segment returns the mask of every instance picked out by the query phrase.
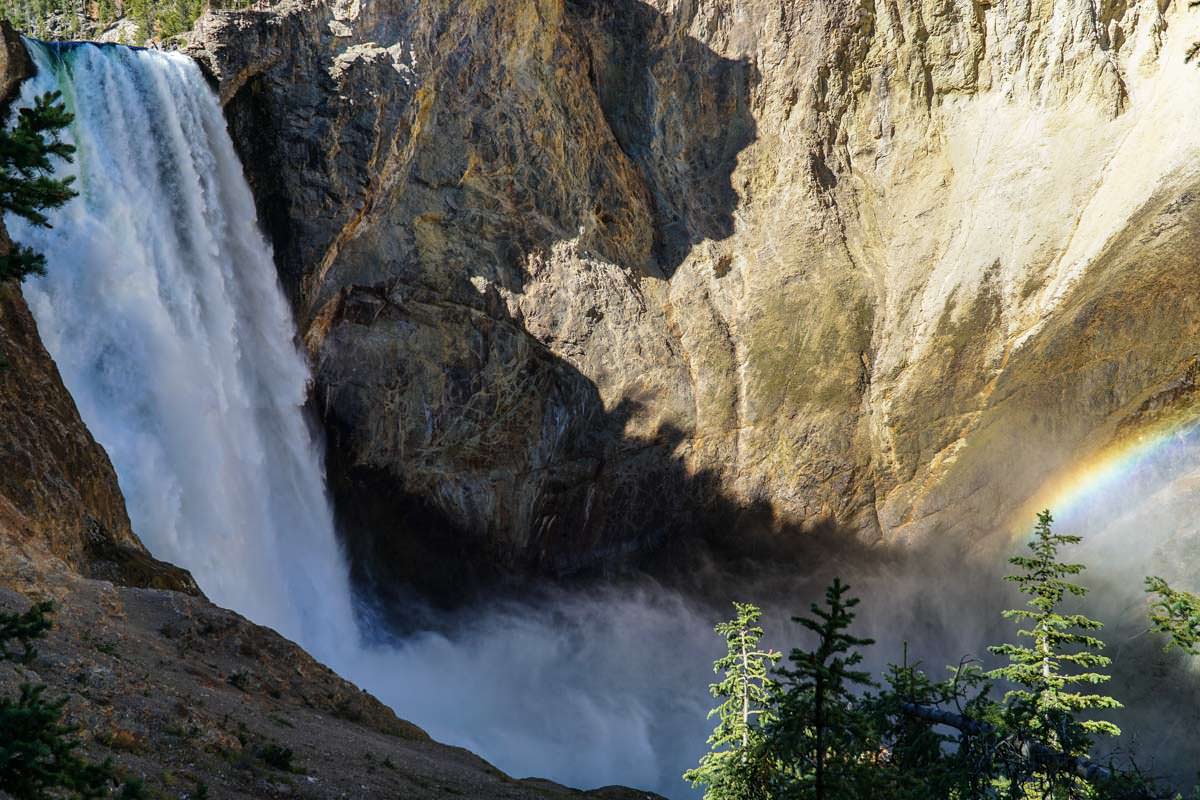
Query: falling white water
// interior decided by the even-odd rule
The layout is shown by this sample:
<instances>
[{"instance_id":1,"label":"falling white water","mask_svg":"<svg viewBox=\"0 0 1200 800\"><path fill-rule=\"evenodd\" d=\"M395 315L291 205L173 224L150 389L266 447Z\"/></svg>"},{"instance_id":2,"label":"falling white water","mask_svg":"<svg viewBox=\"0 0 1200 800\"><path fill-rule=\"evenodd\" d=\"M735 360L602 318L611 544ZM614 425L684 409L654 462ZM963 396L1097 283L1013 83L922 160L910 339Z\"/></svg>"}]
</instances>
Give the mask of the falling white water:
<instances>
[{"instance_id":1,"label":"falling white water","mask_svg":"<svg viewBox=\"0 0 1200 800\"><path fill-rule=\"evenodd\" d=\"M254 203L213 93L192 61L181 55L111 46L29 44L38 74L22 86L22 104L47 91L60 91L75 120L65 138L77 146L74 165L62 165L61 172L76 175L80 196L52 215L54 229L38 228L10 215L12 237L47 255L48 276L25 283L24 290L45 341L88 426L113 460L134 528L156 556L188 567L209 597L304 644L326 659L336 656L340 642L355 635L347 570L336 540L318 449L302 414L309 374L294 341L294 324L277 282L271 251L257 227Z\"/></svg>"},{"instance_id":2,"label":"falling white water","mask_svg":"<svg viewBox=\"0 0 1200 800\"><path fill-rule=\"evenodd\" d=\"M135 530L154 555L188 568L211 599L277 629L444 741L467 746L518 776L537 774L576 785L595 786L620 782L682 793L679 776L703 746L711 641L707 622L671 593L629 596L561 597L542 605L495 608L448 635L425 634L391 646L363 644L355 622L345 559L337 546L318 449L301 413L309 378L267 245L257 227L255 207L215 97L195 65L183 56L116 46L28 44L39 72L22 87L22 105L47 91L59 90L76 119L65 137L78 148L73 165L61 165L60 174L76 174L80 196L51 214L54 229L38 228L10 215L7 220L13 238L47 255L47 276L26 282L23 288L45 341L89 428L113 460Z\"/></svg>"}]
</instances>

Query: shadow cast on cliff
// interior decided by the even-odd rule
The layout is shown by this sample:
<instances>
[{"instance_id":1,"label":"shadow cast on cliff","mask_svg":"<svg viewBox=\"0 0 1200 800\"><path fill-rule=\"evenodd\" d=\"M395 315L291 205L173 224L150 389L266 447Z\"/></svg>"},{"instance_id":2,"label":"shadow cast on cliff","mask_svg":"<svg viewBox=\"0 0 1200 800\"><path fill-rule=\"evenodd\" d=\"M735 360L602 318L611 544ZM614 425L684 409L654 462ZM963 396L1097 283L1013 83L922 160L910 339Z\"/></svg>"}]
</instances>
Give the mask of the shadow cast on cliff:
<instances>
[{"instance_id":1,"label":"shadow cast on cliff","mask_svg":"<svg viewBox=\"0 0 1200 800\"><path fill-rule=\"evenodd\" d=\"M739 197L732 180L739 154L757 138L757 125L751 110L751 96L761 77L750 59L727 59L685 32L696 8L664 14L640 0L568 0L566 7L577 35L589 50L588 76L610 127L622 150L640 170L653 201L656 263L664 275L669 278L698 242L724 239L733 234Z\"/></svg>"},{"instance_id":2,"label":"shadow cast on cliff","mask_svg":"<svg viewBox=\"0 0 1200 800\"><path fill-rule=\"evenodd\" d=\"M602 462L594 479L601 485L619 483L626 470L615 451L650 461L638 468L639 479L614 495L608 509L585 509L542 531L543 538L618 534L612 519L645 525L642 538L620 563L529 560L516 572L499 571L500 561L479 558L470 532L459 530L423 498L390 496L386 514L398 511L425 536L421 542L375 541L376 551L359 551L355 569L374 640L400 648L435 677L420 677L446 696L436 712L463 703L497 714L501 740L514 730L538 730L541 717L556 715L537 701L546 685L569 707L631 706L634 720L643 712L656 720L645 745L665 774L680 774L701 753L708 726L702 712L711 659L720 654L719 641L707 626L731 616L730 601L751 602L763 607L767 645L784 651L807 642L790 615L805 614L833 578L841 578L861 600L853 633L873 640L864 650L864 667L879 677L893 662L917 665L937 680L947 676L948 666L973 661L991 669L1003 661L985 648L1014 639L1015 629L1000 613L1023 602L1002 579L1012 568L1001 558L984 558L962 537L930 538L918 546L865 541L834 521L808 526L782 522L767 502L746 504L720 491L716 474L690 471L677 453L687 433L668 425L649 438L625 437ZM1103 638L1114 646L1111 691L1128 705L1114 717L1128 735L1110 748L1115 764L1131 758L1148 774L1185 785L1197 750L1182 731L1190 723L1174 709L1195 707L1200 691L1188 660L1145 635L1145 617L1120 605L1121 591L1106 592L1099 591L1083 610L1108 622ZM595 430L623 427L637 407L628 400L609 412L593 408ZM572 735L608 736L604 714L560 724ZM398 548L418 557L421 568L404 579L379 569L395 559ZM444 671L468 673L479 685L463 690L436 676ZM558 512L571 513L569 497L558 497ZM683 790L661 783L654 788L672 796ZM536 676L534 691L518 676L526 672ZM494 710L512 704L511 718ZM467 730L479 723L473 710Z\"/></svg>"},{"instance_id":3,"label":"shadow cast on cliff","mask_svg":"<svg viewBox=\"0 0 1200 800\"><path fill-rule=\"evenodd\" d=\"M369 615L397 636L441 626L460 612L481 604L511 601L531 602L548 593L649 582L710 607L717 619L731 598L792 598L803 609L834 576L868 584L905 599L905 609L932 629L976 624L955 611L987 603L1000 608L1001 581L986 581L995 591L980 590L980 575L995 577L996 564L972 558L970 541L931 538L928 546L896 546L868 539L833 520L803 525L781 518L768 501L746 502L727 493L716 470L693 471L685 461L690 432L664 424L650 437L625 433L644 408L638 400L629 398L606 410L595 384L570 364L529 339L559 385L541 400L575 409L553 461L543 466L531 524L523 536L499 541L492 531L466 529L441 506L442 497L459 492L454 486L425 495L397 491L398 477L388 471L345 462L336 423L328 427L331 487L356 586ZM946 591L931 596L917 588L942 583ZM496 450L491 456L498 465L510 454Z\"/></svg>"},{"instance_id":4,"label":"shadow cast on cliff","mask_svg":"<svg viewBox=\"0 0 1200 800\"><path fill-rule=\"evenodd\" d=\"M423 242L438 253L437 276L392 252L398 274L342 288L323 324L356 330L337 358L371 364L374 352L357 343L393 337L407 343L388 355L386 386L435 386L440 395L403 408L402 419L426 418L429 431L418 443L405 440L406 475L361 457L362 429L381 427L370 420L371 395L330 402L328 385L363 382L360 374L319 374L330 486L358 584L386 599L382 607L404 608L414 595L452 606L475 594L474 587L495 587L507 574L553 578L596 570L598 564L642 564L646 554L675 539L675 531L696 528L691 508L713 508L719 482L715 475L689 475L675 455L690 434L664 427L652 438L626 437L626 429L643 410L641 399L628 398L606 410L594 382L532 335L494 291L481 291L470 281L480 275L516 295L525 291L529 253L549 253L564 233L579 231L592 206L563 202L551 189L555 175L542 176L547 190L527 197L524 185L491 186L493 193L470 190L460 178L459 153L415 165L407 213L428 203L436 212L422 216ZM669 277L700 242L730 237L739 198L732 180L739 153L757 138L750 98L760 76L750 59L724 57L687 33L695 8L663 13L641 0L567 0L562 30L571 50L585 56L586 96L644 185L653 217L648 228L654 232L652 265L621 259L607 252L603 235L587 243L605 258L632 275L644 267ZM304 270L296 265L294 209L275 202L287 191L271 165L283 153L265 144L283 135L269 74L249 79L230 102L230 115L287 286ZM469 118L458 124L473 142L505 118L490 94L507 85L486 71L495 68L487 55L465 46L427 68L434 97L455 97ZM481 141L478 157L485 165L524 155L534 175L545 166L519 137L528 130L503 127L493 142ZM518 519L481 520L496 497L517 497ZM462 442L488 440L492 425L484 416L517 407L488 451ZM457 351L443 353L434 367L428 353L442 340L421 331L450 330L460 337ZM718 518L741 517L740 531L758 526L762 509L713 510ZM508 399L499 384L515 374L532 397ZM491 487L506 470L534 489ZM445 457L438 464L410 454L433 449ZM505 545L496 545L496 529L517 528ZM381 245L369 233L343 247ZM592 162L591 169L619 172L614 163ZM537 450L537 457L522 460L513 451ZM614 186L615 178L592 179L593 185ZM621 252L624 245L614 239L606 244ZM629 209L646 208L625 197ZM469 512L446 514L447 505Z\"/></svg>"},{"instance_id":5,"label":"shadow cast on cliff","mask_svg":"<svg viewBox=\"0 0 1200 800\"><path fill-rule=\"evenodd\" d=\"M441 366L455 413L502 406L489 385L488 360L509 347L495 343L498 338L521 339L531 353L517 367L538 389L524 416L561 423L546 460L509 469L534 486L532 505L515 535L498 544L495 530L513 522L495 519L473 529L446 508L479 503L477 485L500 481L514 450L542 448L546 425L527 425L528 442L511 436L488 452L448 463L470 472L472 480L428 480L423 491L404 491L408 476L358 460L346 445L364 422L324 409L330 486L355 580L368 604L400 631L419 629L440 610L465 606L486 597L529 593L533 586L650 578L695 596L726 599L734 587L775 575L785 583L822 583L838 564L883 572L902 559L928 564L932 559L902 554L877 542L863 542L833 521L801 526L778 519L767 501L747 504L722 492L722 477L712 471L691 472L681 456L692 433L666 424L652 436L630 436L625 432L644 417L643 401L633 396L606 410L595 382L528 332L493 292L483 293L469 285L473 262L504 263L491 278L514 294L525 290L525 254L552 248L554 240L529 241L485 214L471 214L467 198L455 187L441 215L471 229L468 247L453 251L443 267L466 287L453 303L485 318L464 323L471 359ZM640 0L566 0L566 31L586 56L586 77L613 137L638 172L652 201L655 271L669 278L699 244L732 236L739 197L733 179L740 153L758 137L751 98L761 76L750 59L728 59L688 34L695 6L665 13ZM436 292L398 278L393 283L348 288L334 324L375 325L397 309L397 325L432 326L450 318L440 309L434 324L420 318L436 304L417 296ZM444 92L473 92L470 52L457 53L437 75ZM547 198L540 210L559 223L539 229L544 235L578 228L567 207ZM250 80L242 90L249 102L267 85ZM436 431L456 425L436 411L429 425ZM267 223L273 239L287 241L288 230ZM488 495L518 494L510 485ZM409 414L430 414L429 408L413 408Z\"/></svg>"}]
</instances>

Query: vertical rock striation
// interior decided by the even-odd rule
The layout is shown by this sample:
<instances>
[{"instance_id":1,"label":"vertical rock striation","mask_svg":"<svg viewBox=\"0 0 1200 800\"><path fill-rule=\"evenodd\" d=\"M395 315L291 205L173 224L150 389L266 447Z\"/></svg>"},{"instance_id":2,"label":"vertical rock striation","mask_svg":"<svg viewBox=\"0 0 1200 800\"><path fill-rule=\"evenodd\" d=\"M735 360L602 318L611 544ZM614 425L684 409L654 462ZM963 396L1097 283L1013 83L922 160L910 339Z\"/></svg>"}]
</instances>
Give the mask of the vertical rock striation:
<instances>
[{"instance_id":1,"label":"vertical rock striation","mask_svg":"<svg viewBox=\"0 0 1200 800\"><path fill-rule=\"evenodd\" d=\"M1172 0L949 0L514 0L344 1L286 0L271 10L213 14L203 18L190 48L217 82L318 374L314 400L329 429L331 483L361 569L453 590L471 573L573 570L628 558L691 526L698 507L739 536L835 523L871 542L946 535L986 538L1056 469L1138 425L1138 409L1182 380L1197 357L1196 177L1200 143L1186 112L1200 101L1200 76L1188 56L1200 33L1200 13ZM1172 393L1173 408L1190 414L1191 394Z\"/></svg>"}]
</instances>

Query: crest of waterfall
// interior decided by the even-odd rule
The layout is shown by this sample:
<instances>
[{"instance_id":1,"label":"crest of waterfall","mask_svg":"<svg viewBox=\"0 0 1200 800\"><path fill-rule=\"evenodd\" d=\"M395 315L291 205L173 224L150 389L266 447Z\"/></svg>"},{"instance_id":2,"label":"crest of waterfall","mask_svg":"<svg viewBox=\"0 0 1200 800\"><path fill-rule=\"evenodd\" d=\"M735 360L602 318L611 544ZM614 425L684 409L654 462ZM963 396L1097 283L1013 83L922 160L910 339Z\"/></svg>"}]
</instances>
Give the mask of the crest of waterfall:
<instances>
[{"instance_id":1,"label":"crest of waterfall","mask_svg":"<svg viewBox=\"0 0 1200 800\"><path fill-rule=\"evenodd\" d=\"M156 556L187 567L210 598L294 639L327 660L336 661L344 641L356 639L348 572L335 535L319 447L303 415L309 376L277 278L270 248L257 227L255 207L216 98L193 61L173 53L84 44L28 43L38 73L21 88L24 105L46 91L60 91L75 119L65 137L77 147L74 163L58 169L75 176L79 197L51 214L53 229L38 228L10 215L12 237L48 256L48 276L25 283L24 291L45 342L89 427L114 462L134 528Z\"/></svg>"}]
</instances>

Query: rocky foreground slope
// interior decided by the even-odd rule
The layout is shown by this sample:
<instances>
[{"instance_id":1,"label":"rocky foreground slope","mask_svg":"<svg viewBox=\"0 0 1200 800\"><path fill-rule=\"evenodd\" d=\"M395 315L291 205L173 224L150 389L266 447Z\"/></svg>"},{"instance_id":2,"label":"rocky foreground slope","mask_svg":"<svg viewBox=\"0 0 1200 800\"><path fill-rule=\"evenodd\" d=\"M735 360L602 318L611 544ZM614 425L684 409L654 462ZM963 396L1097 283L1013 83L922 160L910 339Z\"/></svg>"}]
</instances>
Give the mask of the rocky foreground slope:
<instances>
[{"instance_id":1,"label":"rocky foreground slope","mask_svg":"<svg viewBox=\"0 0 1200 800\"><path fill-rule=\"evenodd\" d=\"M1190 111L1200 103L1200 72L1189 57L1200 34L1200 12L1177 0L879 0L688 0L337 0L287 0L271 9L205 16L189 47L217 82L317 371L316 402L328 426L332 484L363 574L454 591L466 576L491 572L563 572L626 561L677 532L695 536L700 513L737 541L762 532L778 537L831 523L871 543L953 536L986 541L1058 470L1163 415L1192 414L1197 353L1197 182L1200 142Z\"/></svg>"},{"instance_id":2,"label":"rocky foreground slope","mask_svg":"<svg viewBox=\"0 0 1200 800\"><path fill-rule=\"evenodd\" d=\"M31 665L0 664L0 696L14 696L21 683L47 684L49 697L69 697L65 719L79 726L83 752L97 760L111 757L122 780L142 780L150 798L465 798L528 800L635 800L657 796L616 787L585 793L540 780L515 780L468 751L440 744L283 638L193 594L168 590L139 588L79 577L35 543L0 525L0 612L24 611L32 600L50 599L56 602L55 626Z\"/></svg>"}]
</instances>

